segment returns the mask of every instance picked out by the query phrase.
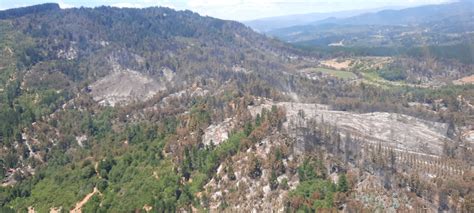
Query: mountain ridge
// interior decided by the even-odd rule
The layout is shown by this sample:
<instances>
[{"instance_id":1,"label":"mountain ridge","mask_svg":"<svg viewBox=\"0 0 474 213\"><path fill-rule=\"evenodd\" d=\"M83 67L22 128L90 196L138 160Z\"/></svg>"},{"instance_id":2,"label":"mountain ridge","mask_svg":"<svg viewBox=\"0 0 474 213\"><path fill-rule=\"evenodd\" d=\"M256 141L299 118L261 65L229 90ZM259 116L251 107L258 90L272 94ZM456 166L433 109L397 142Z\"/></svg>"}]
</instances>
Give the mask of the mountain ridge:
<instances>
[{"instance_id":1,"label":"mountain ridge","mask_svg":"<svg viewBox=\"0 0 474 213\"><path fill-rule=\"evenodd\" d=\"M383 10L385 8L373 8L375 9L355 10L339 11L335 12L319 13L315 13L299 14L271 17L264 18L246 21L243 21L244 24L250 27L259 32L263 33L280 28L295 26L299 25L308 24L319 20L323 20L326 18L336 17L340 18L345 17L349 17L368 12L373 11Z\"/></svg>"},{"instance_id":2,"label":"mountain ridge","mask_svg":"<svg viewBox=\"0 0 474 213\"><path fill-rule=\"evenodd\" d=\"M452 16L452 14L463 15L458 13L464 13L467 15L474 13L472 9L474 6L474 1L465 1L463 2L447 3L436 5L428 5L398 10L384 10L377 12L368 13L342 19L335 19L318 21L311 24L311 25L328 24L326 23L353 25L402 25L419 24L443 19Z\"/></svg>"},{"instance_id":3,"label":"mountain ridge","mask_svg":"<svg viewBox=\"0 0 474 213\"><path fill-rule=\"evenodd\" d=\"M44 4L36 5L23 7L19 8L8 9L4 10L0 10L0 20L3 19L16 18L33 13L37 13L49 11L59 10L61 9L58 3L46 3Z\"/></svg>"}]
</instances>

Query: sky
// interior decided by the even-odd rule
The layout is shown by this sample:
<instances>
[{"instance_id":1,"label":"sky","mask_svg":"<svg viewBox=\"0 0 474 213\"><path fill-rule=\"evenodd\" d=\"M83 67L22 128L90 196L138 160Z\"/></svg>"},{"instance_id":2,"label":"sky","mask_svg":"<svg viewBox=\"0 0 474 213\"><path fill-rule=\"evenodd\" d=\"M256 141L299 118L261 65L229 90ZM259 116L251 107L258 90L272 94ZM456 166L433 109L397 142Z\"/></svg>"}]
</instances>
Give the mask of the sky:
<instances>
[{"instance_id":1,"label":"sky","mask_svg":"<svg viewBox=\"0 0 474 213\"><path fill-rule=\"evenodd\" d=\"M119 7L132 7L141 8L155 6L160 6L169 7L178 10L183 10L187 9L201 14L223 19L243 21L267 17L280 16L294 14L300 14L320 12L331 12L349 10L369 9L387 7L410 7L427 4L437 4L449 2L454 0L0 0L0 10L51 2L57 2L62 8L79 7L94 7L104 5Z\"/></svg>"}]
</instances>

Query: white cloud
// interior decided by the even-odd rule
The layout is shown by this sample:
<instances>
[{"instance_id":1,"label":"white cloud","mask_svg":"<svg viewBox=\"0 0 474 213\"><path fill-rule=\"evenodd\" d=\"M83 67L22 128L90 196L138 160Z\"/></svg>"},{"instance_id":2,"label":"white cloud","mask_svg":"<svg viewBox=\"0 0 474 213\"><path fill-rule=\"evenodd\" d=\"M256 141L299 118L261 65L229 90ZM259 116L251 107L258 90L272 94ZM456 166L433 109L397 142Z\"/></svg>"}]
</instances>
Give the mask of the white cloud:
<instances>
[{"instance_id":1,"label":"white cloud","mask_svg":"<svg viewBox=\"0 0 474 213\"><path fill-rule=\"evenodd\" d=\"M212 7L220 7L237 6L242 5L244 2L241 0L224 0L226 1L218 0L189 0L187 4L192 8Z\"/></svg>"},{"instance_id":2,"label":"white cloud","mask_svg":"<svg viewBox=\"0 0 474 213\"><path fill-rule=\"evenodd\" d=\"M129 2L125 1L111 4L111 6L115 7L124 8L141 8L158 6L167 7L175 9L187 9L183 7L184 2L182 1L184 0L171 1L173 0L136 0L138 1Z\"/></svg>"},{"instance_id":3,"label":"white cloud","mask_svg":"<svg viewBox=\"0 0 474 213\"><path fill-rule=\"evenodd\" d=\"M122 3L116 3L111 5L112 7L125 8L142 8L147 7L142 4L136 3L120 2Z\"/></svg>"},{"instance_id":4,"label":"white cloud","mask_svg":"<svg viewBox=\"0 0 474 213\"><path fill-rule=\"evenodd\" d=\"M70 4L63 2L65 1L61 1L57 2L59 5L61 9L65 9L74 7L75 6Z\"/></svg>"},{"instance_id":5,"label":"white cloud","mask_svg":"<svg viewBox=\"0 0 474 213\"><path fill-rule=\"evenodd\" d=\"M234 19L238 20L247 19L252 16L257 16L262 15L261 12L269 12L273 13L278 9L278 3L282 1L274 0L262 0L258 1L244 0L188 0L187 5L188 8L201 14L202 15L207 15L227 19Z\"/></svg>"}]
</instances>

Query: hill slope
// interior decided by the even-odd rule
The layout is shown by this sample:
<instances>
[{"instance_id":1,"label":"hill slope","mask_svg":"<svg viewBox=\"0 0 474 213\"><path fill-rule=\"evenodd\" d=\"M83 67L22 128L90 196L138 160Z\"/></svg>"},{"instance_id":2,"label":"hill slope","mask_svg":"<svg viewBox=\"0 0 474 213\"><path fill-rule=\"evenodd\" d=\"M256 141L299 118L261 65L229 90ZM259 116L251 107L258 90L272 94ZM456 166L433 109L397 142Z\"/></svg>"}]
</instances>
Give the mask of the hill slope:
<instances>
[{"instance_id":1,"label":"hill slope","mask_svg":"<svg viewBox=\"0 0 474 213\"><path fill-rule=\"evenodd\" d=\"M263 36L239 23L201 16L190 11L176 11L166 8L124 9L108 7L69 9L42 9L45 5L1 12L6 18L0 20L0 174L0 212L54 211L114 212L270 211L378 211L453 210L472 211L474 185L472 181L473 151L473 86L444 84L428 87L421 84L422 80L438 85L438 79L449 82L472 73L471 66L402 58L359 58L352 60L320 60L320 54L296 50L286 44ZM339 65L346 70L333 70L331 66ZM438 70L451 70L447 74Z\"/></svg>"},{"instance_id":2,"label":"hill slope","mask_svg":"<svg viewBox=\"0 0 474 213\"><path fill-rule=\"evenodd\" d=\"M239 23L204 17L190 11L178 12L167 8L123 9L104 7L92 9L88 8L41 11L43 7L55 7L49 4L15 10L3 11L2 16L11 17L7 14L23 14L15 18L5 19L0 23L5 31L4 37L18 33L25 38L7 47L17 56L19 71L26 71L24 80L28 83L30 79L46 74L43 69L57 69L63 74L60 78L63 83L73 86L85 82L92 83L114 72L133 71L145 78L153 79L154 88L164 87L166 83L177 86L202 79L218 78L234 73L232 66L251 71L259 70L260 75L270 71L268 64L276 72L284 70L284 66L279 59L289 54L285 45L268 39ZM165 78L165 72L175 77ZM35 80L35 85L41 85L41 82ZM265 57L269 60L258 60ZM275 75L266 75L270 78Z\"/></svg>"}]
</instances>

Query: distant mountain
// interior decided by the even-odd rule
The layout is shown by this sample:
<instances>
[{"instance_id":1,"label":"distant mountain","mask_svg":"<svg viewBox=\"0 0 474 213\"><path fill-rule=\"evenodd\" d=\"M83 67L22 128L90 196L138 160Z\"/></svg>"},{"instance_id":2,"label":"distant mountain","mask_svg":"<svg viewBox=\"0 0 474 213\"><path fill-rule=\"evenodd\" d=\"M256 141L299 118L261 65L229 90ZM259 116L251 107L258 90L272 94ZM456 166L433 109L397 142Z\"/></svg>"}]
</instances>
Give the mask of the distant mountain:
<instances>
[{"instance_id":1,"label":"distant mountain","mask_svg":"<svg viewBox=\"0 0 474 213\"><path fill-rule=\"evenodd\" d=\"M245 24L255 30L259 32L266 32L280 28L284 28L289 27L300 25L305 25L330 18L345 18L354 16L370 12L374 12L386 9L390 9L384 6L384 8L380 8L360 10L353 10L333 12L323 13L318 13L300 14L284 16L272 17L259 19L248 21L242 22ZM400 7L389 7L391 9L395 9Z\"/></svg>"},{"instance_id":2,"label":"distant mountain","mask_svg":"<svg viewBox=\"0 0 474 213\"><path fill-rule=\"evenodd\" d=\"M447 4L431 5L417 7L398 10L384 10L379 12L369 13L347 18L331 18L310 23L310 25L316 25L332 23L333 24L356 25L410 25L419 24L441 20L455 16L472 16L474 13L474 1L462 1L464 2L459 2Z\"/></svg>"},{"instance_id":3,"label":"distant mountain","mask_svg":"<svg viewBox=\"0 0 474 213\"><path fill-rule=\"evenodd\" d=\"M346 18L329 18L304 25L282 28L269 31L265 33L288 42L297 43L313 46L326 46L330 45L345 46L408 46L451 44L465 41L471 38L470 32L474 30L474 1L464 1L455 3L423 6L398 10L385 10L374 13L367 13L352 17Z\"/></svg>"}]
</instances>

